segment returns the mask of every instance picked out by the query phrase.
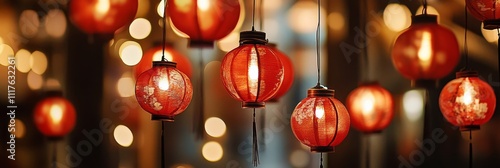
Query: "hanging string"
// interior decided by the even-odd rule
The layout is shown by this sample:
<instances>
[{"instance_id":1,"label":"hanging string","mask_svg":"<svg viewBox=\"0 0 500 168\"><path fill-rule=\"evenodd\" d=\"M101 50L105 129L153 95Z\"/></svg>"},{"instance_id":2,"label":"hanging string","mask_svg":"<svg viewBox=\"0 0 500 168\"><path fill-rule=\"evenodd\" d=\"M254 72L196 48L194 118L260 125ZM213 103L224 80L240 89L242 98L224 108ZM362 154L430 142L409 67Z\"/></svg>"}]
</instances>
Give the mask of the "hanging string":
<instances>
[{"instance_id":1,"label":"hanging string","mask_svg":"<svg viewBox=\"0 0 500 168\"><path fill-rule=\"evenodd\" d=\"M198 115L196 115L194 116L195 120L195 123L198 125L194 128L195 130L196 138L200 140L201 139L203 139L204 135L204 66L203 53L203 49L200 49L200 57L199 66L200 70L199 74L200 82L199 86L200 90L199 110Z\"/></svg>"},{"instance_id":2,"label":"hanging string","mask_svg":"<svg viewBox=\"0 0 500 168\"><path fill-rule=\"evenodd\" d=\"M161 123L161 168L165 168L165 154L164 139L164 121L160 121Z\"/></svg>"},{"instance_id":3,"label":"hanging string","mask_svg":"<svg viewBox=\"0 0 500 168\"><path fill-rule=\"evenodd\" d=\"M316 33L316 45L317 63L317 78L318 78L317 82L317 86L321 85L320 84L321 79L320 78L320 60L320 38L321 14L321 0L318 0L318 19Z\"/></svg>"},{"instance_id":4,"label":"hanging string","mask_svg":"<svg viewBox=\"0 0 500 168\"><path fill-rule=\"evenodd\" d=\"M473 160L472 144L472 129L469 129L469 136L470 134L469 139L469 168L472 168Z\"/></svg>"},{"instance_id":5,"label":"hanging string","mask_svg":"<svg viewBox=\"0 0 500 168\"><path fill-rule=\"evenodd\" d=\"M365 153L366 157L365 155L366 159L365 157L366 161L366 168L369 168L370 166L370 138L369 140L370 135L369 134L365 134L365 138L366 150L366 155Z\"/></svg>"},{"instance_id":6,"label":"hanging string","mask_svg":"<svg viewBox=\"0 0 500 168\"><path fill-rule=\"evenodd\" d=\"M57 143L55 140L53 143L53 154L52 158L53 162L53 168L54 168L58 167L56 166L57 160Z\"/></svg>"},{"instance_id":7,"label":"hanging string","mask_svg":"<svg viewBox=\"0 0 500 168\"><path fill-rule=\"evenodd\" d=\"M167 22L166 17L166 8L167 4L166 0L162 1L164 2L164 4L163 18L165 18L161 21L163 21L162 24L163 28L162 26L162 54L161 61L169 61L165 58L166 40L166 20Z\"/></svg>"},{"instance_id":8,"label":"hanging string","mask_svg":"<svg viewBox=\"0 0 500 168\"><path fill-rule=\"evenodd\" d=\"M361 73L362 73L361 78L363 80L368 80L369 67L368 66L368 39L366 36L367 32L366 31L366 25L368 18L368 13L367 15L368 8L368 4L367 0L365 0L361 2L361 14L360 25L364 32L365 36L364 40L363 53L361 63L361 68L364 69Z\"/></svg>"},{"instance_id":9,"label":"hanging string","mask_svg":"<svg viewBox=\"0 0 500 168\"><path fill-rule=\"evenodd\" d=\"M323 154L321 151L320 156L320 168L323 168Z\"/></svg>"},{"instance_id":10,"label":"hanging string","mask_svg":"<svg viewBox=\"0 0 500 168\"><path fill-rule=\"evenodd\" d=\"M259 5L260 3L259 10L259 17L260 17L259 19L260 31L264 31L263 29L264 25L263 21L264 19L262 18L264 18L263 14L264 16L263 11L263 0L259 0Z\"/></svg>"},{"instance_id":11,"label":"hanging string","mask_svg":"<svg viewBox=\"0 0 500 168\"><path fill-rule=\"evenodd\" d=\"M259 157L258 148L258 144L256 128L256 110L257 109L253 108L253 151L252 155L253 161L253 166L256 167L260 164Z\"/></svg>"},{"instance_id":12,"label":"hanging string","mask_svg":"<svg viewBox=\"0 0 500 168\"><path fill-rule=\"evenodd\" d=\"M422 4L423 2L423 6L422 13L424 15L427 15L427 9L428 5L427 0L423 0Z\"/></svg>"},{"instance_id":13,"label":"hanging string","mask_svg":"<svg viewBox=\"0 0 500 168\"><path fill-rule=\"evenodd\" d=\"M465 70L469 69L468 60L469 59L468 56L468 45L467 43L468 39L467 41L468 25L468 16L467 7L467 3L466 3L464 8L465 18L465 26L464 41L464 45L465 61Z\"/></svg>"},{"instance_id":14,"label":"hanging string","mask_svg":"<svg viewBox=\"0 0 500 168\"><path fill-rule=\"evenodd\" d=\"M255 26L255 15L256 11L255 13L256 8L255 10L256 6L256 0L253 0L253 7L252 11L253 9L252 14L252 31L255 31L254 24Z\"/></svg>"}]
</instances>

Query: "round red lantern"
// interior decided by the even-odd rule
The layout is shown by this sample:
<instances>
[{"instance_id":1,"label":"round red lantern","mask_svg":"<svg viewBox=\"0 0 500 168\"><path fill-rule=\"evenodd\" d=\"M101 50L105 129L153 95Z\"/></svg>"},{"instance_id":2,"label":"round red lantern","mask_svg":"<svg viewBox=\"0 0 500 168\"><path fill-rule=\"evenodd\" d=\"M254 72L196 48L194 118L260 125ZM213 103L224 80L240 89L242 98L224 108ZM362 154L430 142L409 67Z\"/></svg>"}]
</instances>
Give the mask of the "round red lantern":
<instances>
[{"instance_id":1,"label":"round red lantern","mask_svg":"<svg viewBox=\"0 0 500 168\"><path fill-rule=\"evenodd\" d=\"M282 84L275 95L270 101L273 102L277 102L282 96L286 94L291 87L293 83L294 79L294 70L292 62L289 57L282 52L277 49L276 44L272 43L267 44L269 45L272 50L280 60L283 65L283 82Z\"/></svg>"},{"instance_id":2,"label":"round red lantern","mask_svg":"<svg viewBox=\"0 0 500 168\"><path fill-rule=\"evenodd\" d=\"M113 33L120 28L132 22L136 14L138 6L138 0L75 0L71 0L69 6L69 14L71 19L75 25L83 31L89 34L104 34Z\"/></svg>"},{"instance_id":3,"label":"round red lantern","mask_svg":"<svg viewBox=\"0 0 500 168\"><path fill-rule=\"evenodd\" d=\"M494 113L496 102L496 97L494 91L490 85L479 78L477 72L473 71L464 71L455 73L457 78L445 85L440 94L439 101L439 106L444 117L452 124L461 128L461 130L470 130L479 129L481 125L489 121Z\"/></svg>"},{"instance_id":4,"label":"round red lantern","mask_svg":"<svg viewBox=\"0 0 500 168\"><path fill-rule=\"evenodd\" d=\"M240 17L240 12L241 8L239 0L186 0L182 1L174 0L169 0L166 9L174 26L183 33L189 36L191 46L213 46L213 41L218 40L226 36L235 29L236 26Z\"/></svg>"},{"instance_id":5,"label":"round red lantern","mask_svg":"<svg viewBox=\"0 0 500 168\"><path fill-rule=\"evenodd\" d=\"M223 59L221 65L221 79L226 89L232 97L243 102L242 105L243 108L257 108L266 106L264 102L269 100L274 96L282 84L283 80L283 66L279 58L278 58L270 47L265 45L267 42L264 32L250 31L246 31L240 33L240 46L227 53Z\"/></svg>"},{"instance_id":6,"label":"round red lantern","mask_svg":"<svg viewBox=\"0 0 500 168\"><path fill-rule=\"evenodd\" d=\"M497 10L497 8L500 9L500 5L497 1L491 0L466 0L466 3L468 11L476 18L484 23L484 28L487 29L496 29L500 28L500 10Z\"/></svg>"},{"instance_id":7,"label":"round red lantern","mask_svg":"<svg viewBox=\"0 0 500 168\"><path fill-rule=\"evenodd\" d=\"M157 120L174 121L174 116L175 116L183 112L188 106L192 98L193 90L190 80L187 76L176 68L176 63L164 61L153 61L153 67L147 71L144 72L137 78L135 94L136 92L136 98L142 108L146 111L152 114L152 119Z\"/></svg>"},{"instance_id":8,"label":"round red lantern","mask_svg":"<svg viewBox=\"0 0 500 168\"><path fill-rule=\"evenodd\" d=\"M166 45L165 48L165 56L166 60L177 63L178 66L177 66L179 70L185 74L190 78L192 77L192 66L190 60L184 55L175 50L171 45ZM152 64L150 64L154 61L161 61L162 55L162 51L163 47L162 46L158 46L151 49L150 49L144 54L141 60L134 68L135 77L137 78L140 74L152 68Z\"/></svg>"},{"instance_id":9,"label":"round red lantern","mask_svg":"<svg viewBox=\"0 0 500 168\"><path fill-rule=\"evenodd\" d=\"M349 111L352 123L354 127L362 132L367 133L373 133L380 132L388 126L392 120L394 115L394 107L392 95L386 89L381 86L377 82L364 84L360 86L354 90L348 95L346 104Z\"/></svg>"},{"instance_id":10,"label":"round red lantern","mask_svg":"<svg viewBox=\"0 0 500 168\"><path fill-rule=\"evenodd\" d=\"M75 124L76 118L76 114L75 109L70 101L58 95L53 96L49 96L43 99L37 103L34 109L34 121L37 128L41 133L47 137L57 139L61 138L70 132L73 128Z\"/></svg>"},{"instance_id":11,"label":"round red lantern","mask_svg":"<svg viewBox=\"0 0 500 168\"><path fill-rule=\"evenodd\" d=\"M297 105L291 116L291 127L294 134L301 143L310 147L312 152L333 152L335 146L339 145L345 138L349 132L350 124L350 119L348 111L342 103L334 97L334 91L323 86L319 85L308 90L308 96Z\"/></svg>"},{"instance_id":12,"label":"round red lantern","mask_svg":"<svg viewBox=\"0 0 500 168\"><path fill-rule=\"evenodd\" d=\"M456 66L459 60L459 46L456 38L452 31L438 24L437 23L437 15L430 15L425 14L412 17L412 25L401 34L395 41L392 51L392 60L395 67L404 77L413 80L437 80L449 74Z\"/></svg>"}]
</instances>

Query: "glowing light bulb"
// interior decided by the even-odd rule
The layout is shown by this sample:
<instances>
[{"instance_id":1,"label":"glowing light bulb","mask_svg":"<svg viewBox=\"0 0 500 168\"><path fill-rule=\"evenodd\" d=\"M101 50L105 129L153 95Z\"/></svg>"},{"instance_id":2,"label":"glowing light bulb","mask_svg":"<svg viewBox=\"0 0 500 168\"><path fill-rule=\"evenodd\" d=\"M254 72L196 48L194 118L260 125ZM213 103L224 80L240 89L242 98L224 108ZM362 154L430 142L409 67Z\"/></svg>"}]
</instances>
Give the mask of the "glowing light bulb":
<instances>
[{"instance_id":1,"label":"glowing light bulb","mask_svg":"<svg viewBox=\"0 0 500 168\"><path fill-rule=\"evenodd\" d=\"M431 56L432 52L431 43L431 34L428 32L423 32L421 44L420 48L418 52L418 57L421 62L424 69L428 69L430 65Z\"/></svg>"},{"instance_id":2,"label":"glowing light bulb","mask_svg":"<svg viewBox=\"0 0 500 168\"><path fill-rule=\"evenodd\" d=\"M58 105L53 105L50 110L50 114L49 114L51 119L53 123L58 124L61 122L63 113L62 110L62 108Z\"/></svg>"},{"instance_id":3,"label":"glowing light bulb","mask_svg":"<svg viewBox=\"0 0 500 168\"><path fill-rule=\"evenodd\" d=\"M316 117L320 119L323 118L324 114L325 113L324 108L322 104L318 105L317 105L315 109L315 113Z\"/></svg>"},{"instance_id":4,"label":"glowing light bulb","mask_svg":"<svg viewBox=\"0 0 500 168\"><path fill-rule=\"evenodd\" d=\"M167 78L163 77L159 80L158 85L161 90L165 90L164 91L169 89L169 82Z\"/></svg>"},{"instance_id":5,"label":"glowing light bulb","mask_svg":"<svg viewBox=\"0 0 500 168\"><path fill-rule=\"evenodd\" d=\"M370 115L373 111L375 103L375 99L374 95L370 92L366 92L363 96L361 101L362 103L362 111L363 115Z\"/></svg>"},{"instance_id":6,"label":"glowing light bulb","mask_svg":"<svg viewBox=\"0 0 500 168\"><path fill-rule=\"evenodd\" d=\"M462 103L466 105L471 105L473 102L473 97L477 96L476 95L476 92L474 91L472 86L468 78L466 78L460 87L462 88L464 92L462 96L456 98L456 101Z\"/></svg>"},{"instance_id":7,"label":"glowing light bulb","mask_svg":"<svg viewBox=\"0 0 500 168\"><path fill-rule=\"evenodd\" d=\"M210 4L209 0L198 0L197 3L197 5L200 10L205 11L209 9Z\"/></svg>"},{"instance_id":8,"label":"glowing light bulb","mask_svg":"<svg viewBox=\"0 0 500 168\"><path fill-rule=\"evenodd\" d=\"M109 0L98 0L97 4L96 5L96 10L97 14L95 15L97 19L98 18L102 18L108 11L110 7L110 5Z\"/></svg>"},{"instance_id":9,"label":"glowing light bulb","mask_svg":"<svg viewBox=\"0 0 500 168\"><path fill-rule=\"evenodd\" d=\"M258 59L256 51L254 48L252 48L250 56L251 57L250 59L248 71L248 81L250 88L250 93L255 96L255 95L259 94L257 93L258 87L259 70L258 67Z\"/></svg>"}]
</instances>

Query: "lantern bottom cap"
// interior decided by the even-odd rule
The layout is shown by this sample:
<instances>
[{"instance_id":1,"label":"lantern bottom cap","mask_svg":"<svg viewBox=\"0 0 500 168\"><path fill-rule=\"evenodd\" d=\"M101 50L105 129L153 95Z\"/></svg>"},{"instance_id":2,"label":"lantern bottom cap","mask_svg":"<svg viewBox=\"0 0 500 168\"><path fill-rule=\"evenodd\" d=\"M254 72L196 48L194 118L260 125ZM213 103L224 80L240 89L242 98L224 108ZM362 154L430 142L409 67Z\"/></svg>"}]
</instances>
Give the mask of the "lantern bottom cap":
<instances>
[{"instance_id":1,"label":"lantern bottom cap","mask_svg":"<svg viewBox=\"0 0 500 168\"><path fill-rule=\"evenodd\" d=\"M242 102L242 108L264 108L265 106L265 102Z\"/></svg>"},{"instance_id":2,"label":"lantern bottom cap","mask_svg":"<svg viewBox=\"0 0 500 168\"><path fill-rule=\"evenodd\" d=\"M486 19L488 20L484 20L483 23L483 28L488 30L492 30L500 28L500 19Z\"/></svg>"},{"instance_id":3,"label":"lantern bottom cap","mask_svg":"<svg viewBox=\"0 0 500 168\"><path fill-rule=\"evenodd\" d=\"M478 125L469 125L465 126L460 126L460 131L466 131L479 130L480 128L480 126Z\"/></svg>"},{"instance_id":4,"label":"lantern bottom cap","mask_svg":"<svg viewBox=\"0 0 500 168\"><path fill-rule=\"evenodd\" d=\"M332 146L315 146L310 148L311 152L318 152L322 153L335 152L335 148Z\"/></svg>"},{"instance_id":5,"label":"lantern bottom cap","mask_svg":"<svg viewBox=\"0 0 500 168\"><path fill-rule=\"evenodd\" d=\"M411 85L414 88L423 88L428 89L433 88L437 88L438 84L438 81L433 79L418 79L416 80L412 80Z\"/></svg>"},{"instance_id":6,"label":"lantern bottom cap","mask_svg":"<svg viewBox=\"0 0 500 168\"><path fill-rule=\"evenodd\" d=\"M158 120L163 121L174 122L174 118L173 116L157 115L152 115L151 121L152 120Z\"/></svg>"},{"instance_id":7,"label":"lantern bottom cap","mask_svg":"<svg viewBox=\"0 0 500 168\"><path fill-rule=\"evenodd\" d=\"M214 44L214 41L210 41L196 40L190 40L189 43L189 47L192 48L213 48Z\"/></svg>"}]
</instances>

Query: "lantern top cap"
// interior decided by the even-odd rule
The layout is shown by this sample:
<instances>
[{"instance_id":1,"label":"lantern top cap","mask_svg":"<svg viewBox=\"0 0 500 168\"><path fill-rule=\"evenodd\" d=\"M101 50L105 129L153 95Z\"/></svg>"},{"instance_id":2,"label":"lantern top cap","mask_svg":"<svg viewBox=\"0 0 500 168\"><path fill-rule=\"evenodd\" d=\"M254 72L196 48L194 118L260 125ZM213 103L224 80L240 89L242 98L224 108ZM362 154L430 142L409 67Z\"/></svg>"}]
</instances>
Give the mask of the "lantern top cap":
<instances>
[{"instance_id":1,"label":"lantern top cap","mask_svg":"<svg viewBox=\"0 0 500 168\"><path fill-rule=\"evenodd\" d=\"M172 67L176 68L177 63L168 61L153 61L153 67L161 66L168 67Z\"/></svg>"},{"instance_id":2,"label":"lantern top cap","mask_svg":"<svg viewBox=\"0 0 500 168\"><path fill-rule=\"evenodd\" d=\"M318 85L308 90L308 97L332 97L333 99L335 91L326 87L322 85Z\"/></svg>"},{"instance_id":3,"label":"lantern top cap","mask_svg":"<svg viewBox=\"0 0 500 168\"><path fill-rule=\"evenodd\" d=\"M478 77L479 75L477 71L467 70L464 71L456 72L456 78L469 77Z\"/></svg>"},{"instance_id":4,"label":"lantern top cap","mask_svg":"<svg viewBox=\"0 0 500 168\"><path fill-rule=\"evenodd\" d=\"M266 34L265 32L255 31L244 31L240 33L240 45L243 44L267 44L268 42L268 40L266 38Z\"/></svg>"},{"instance_id":5,"label":"lantern top cap","mask_svg":"<svg viewBox=\"0 0 500 168\"><path fill-rule=\"evenodd\" d=\"M431 23L437 24L437 15L425 14L421 14L423 15L417 15L412 17L412 25L416 24L420 24Z\"/></svg>"},{"instance_id":6,"label":"lantern top cap","mask_svg":"<svg viewBox=\"0 0 500 168\"><path fill-rule=\"evenodd\" d=\"M275 43L269 42L271 43L267 43L266 45L272 48L276 48L277 46L277 44Z\"/></svg>"}]
</instances>

